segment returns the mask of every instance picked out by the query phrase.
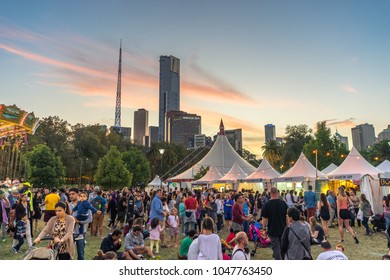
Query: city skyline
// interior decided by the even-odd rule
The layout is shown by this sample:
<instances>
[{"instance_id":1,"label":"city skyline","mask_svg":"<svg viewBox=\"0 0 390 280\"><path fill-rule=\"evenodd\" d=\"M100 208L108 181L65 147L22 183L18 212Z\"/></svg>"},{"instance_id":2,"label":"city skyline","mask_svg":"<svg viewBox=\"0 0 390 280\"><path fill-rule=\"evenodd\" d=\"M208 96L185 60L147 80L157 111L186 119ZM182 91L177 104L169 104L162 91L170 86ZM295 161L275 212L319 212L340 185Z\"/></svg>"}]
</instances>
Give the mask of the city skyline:
<instances>
[{"instance_id":1,"label":"city skyline","mask_svg":"<svg viewBox=\"0 0 390 280\"><path fill-rule=\"evenodd\" d=\"M276 136L283 136L286 125L306 124L312 129L318 121L326 120L334 135L336 129L352 143L351 128L364 123L374 124L376 135L387 127L390 122L383 117L390 91L390 83L386 77L390 67L388 50L390 46L387 30L390 20L387 14L390 4L386 1L379 1L374 4L363 1L328 1L324 3L305 1L249 1L242 3L226 1L221 4L202 1L183 3L179 1L167 1L150 5L136 1L101 1L87 2L69 1L65 2L39 1L38 3L26 2L21 6L14 2L3 3L0 18L0 102L9 105L14 104L41 117L57 115L72 124L80 123L113 125L114 121L119 42L122 37L122 126L132 127L134 111L142 107L149 111L149 126L158 125L159 87L159 59L161 55L174 56L180 59L181 110L202 116L202 132L208 136L217 132L220 119L224 120L226 129L242 128L244 148L259 156L264 142L264 125L271 122L276 128Z\"/></svg>"}]
</instances>

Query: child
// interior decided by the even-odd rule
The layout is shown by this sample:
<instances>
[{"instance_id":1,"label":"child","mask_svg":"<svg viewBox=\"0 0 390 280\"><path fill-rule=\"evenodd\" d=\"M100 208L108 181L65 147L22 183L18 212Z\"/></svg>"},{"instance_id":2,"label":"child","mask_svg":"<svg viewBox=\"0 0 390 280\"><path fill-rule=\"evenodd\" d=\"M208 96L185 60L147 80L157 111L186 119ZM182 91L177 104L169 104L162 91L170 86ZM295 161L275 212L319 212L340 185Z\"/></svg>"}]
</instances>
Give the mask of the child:
<instances>
[{"instance_id":1,"label":"child","mask_svg":"<svg viewBox=\"0 0 390 280\"><path fill-rule=\"evenodd\" d=\"M9 214L9 218L8 231L11 237L14 237L15 232L16 218L16 210L17 204L14 204L11 209Z\"/></svg>"},{"instance_id":2,"label":"child","mask_svg":"<svg viewBox=\"0 0 390 280\"><path fill-rule=\"evenodd\" d=\"M92 206L89 202L87 193L83 191L83 192L80 193L80 199L76 206L72 209L73 212L77 210L77 214L76 219L79 221L86 221L88 218L88 210L91 210L94 215L96 213L101 214L101 211ZM77 240L81 240L85 237L83 235L84 233L84 224L80 223L79 224L79 235L74 239Z\"/></svg>"},{"instance_id":3,"label":"child","mask_svg":"<svg viewBox=\"0 0 390 280\"><path fill-rule=\"evenodd\" d=\"M164 225L162 228L159 224L159 220L158 218L154 218L151 222L151 228L149 237L150 243L150 248L153 253L153 248L155 245L156 249L154 253L159 254L159 247L160 233L165 229Z\"/></svg>"},{"instance_id":4,"label":"child","mask_svg":"<svg viewBox=\"0 0 390 280\"><path fill-rule=\"evenodd\" d=\"M167 222L169 226L169 230L171 239L171 243L174 244L174 248L177 248L178 246L177 242L178 240L178 235L179 219L176 208L172 208L171 213L168 217L168 218Z\"/></svg>"},{"instance_id":5,"label":"child","mask_svg":"<svg viewBox=\"0 0 390 280\"><path fill-rule=\"evenodd\" d=\"M261 229L260 234L259 241L262 247L268 247L270 244L270 238L269 238L265 229Z\"/></svg>"},{"instance_id":6,"label":"child","mask_svg":"<svg viewBox=\"0 0 390 280\"><path fill-rule=\"evenodd\" d=\"M236 244L235 243L235 236L238 232L239 231L234 231L233 228L230 228L230 232L227 238L226 237L226 242L229 246L228 249L233 249Z\"/></svg>"},{"instance_id":7,"label":"child","mask_svg":"<svg viewBox=\"0 0 390 280\"><path fill-rule=\"evenodd\" d=\"M21 219L16 224L16 230L14 236L14 240L12 248L12 250L16 255L20 249L20 248L24 243L24 239L26 236L26 232L27 226L26 228L27 218L27 214L25 213L23 213ZM17 241L17 245L16 243Z\"/></svg>"}]
</instances>

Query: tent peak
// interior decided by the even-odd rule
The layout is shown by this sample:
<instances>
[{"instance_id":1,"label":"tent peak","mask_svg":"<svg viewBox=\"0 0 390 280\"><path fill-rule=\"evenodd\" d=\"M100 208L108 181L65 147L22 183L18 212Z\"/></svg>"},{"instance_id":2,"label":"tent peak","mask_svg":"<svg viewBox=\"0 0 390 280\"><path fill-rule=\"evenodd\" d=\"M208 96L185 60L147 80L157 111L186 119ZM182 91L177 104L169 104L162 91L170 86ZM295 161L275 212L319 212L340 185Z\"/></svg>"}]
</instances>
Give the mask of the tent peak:
<instances>
[{"instance_id":1,"label":"tent peak","mask_svg":"<svg viewBox=\"0 0 390 280\"><path fill-rule=\"evenodd\" d=\"M219 129L220 127L219 135L225 135L224 126L222 118L221 120L220 125Z\"/></svg>"}]
</instances>

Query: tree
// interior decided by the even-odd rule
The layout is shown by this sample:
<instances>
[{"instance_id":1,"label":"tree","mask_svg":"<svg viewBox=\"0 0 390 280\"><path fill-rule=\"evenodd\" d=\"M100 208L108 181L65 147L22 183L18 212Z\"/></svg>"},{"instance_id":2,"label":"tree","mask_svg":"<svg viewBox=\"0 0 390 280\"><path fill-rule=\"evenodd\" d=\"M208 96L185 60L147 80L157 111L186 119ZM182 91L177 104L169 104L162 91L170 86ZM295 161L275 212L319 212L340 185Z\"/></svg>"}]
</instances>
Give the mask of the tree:
<instances>
[{"instance_id":1,"label":"tree","mask_svg":"<svg viewBox=\"0 0 390 280\"><path fill-rule=\"evenodd\" d=\"M265 157L274 168L276 165L280 160L282 156L281 151L281 145L275 140L270 139L264 146L262 146L263 153L263 157Z\"/></svg>"},{"instance_id":2,"label":"tree","mask_svg":"<svg viewBox=\"0 0 390 280\"><path fill-rule=\"evenodd\" d=\"M256 159L256 155L252 154L250 151L243 148L242 151L242 157L248 162L252 165L256 167L258 167L259 163L260 162Z\"/></svg>"},{"instance_id":3,"label":"tree","mask_svg":"<svg viewBox=\"0 0 390 280\"><path fill-rule=\"evenodd\" d=\"M31 173L30 181L37 187L51 188L60 186L64 180L65 170L59 157L55 155L51 149L47 146L43 144L38 144L29 154L29 161Z\"/></svg>"},{"instance_id":4,"label":"tree","mask_svg":"<svg viewBox=\"0 0 390 280\"><path fill-rule=\"evenodd\" d=\"M113 189L121 188L127 186L131 183L131 173L127 170L125 165L121 158L121 154L116 146L111 146L109 151L104 157L99 160L98 167L95 177L96 183L100 185L105 189L115 188Z\"/></svg>"},{"instance_id":5,"label":"tree","mask_svg":"<svg viewBox=\"0 0 390 280\"><path fill-rule=\"evenodd\" d=\"M300 154L303 150L303 146L307 143L312 139L312 130L308 129L308 125L289 125L286 127L285 138L286 142L282 146L282 155L281 164L287 167L292 165L298 158Z\"/></svg>"},{"instance_id":6,"label":"tree","mask_svg":"<svg viewBox=\"0 0 390 280\"><path fill-rule=\"evenodd\" d=\"M205 176L207 172L208 172L210 167L208 165L207 167L201 166L199 170L194 176L194 181L198 180L204 176Z\"/></svg>"},{"instance_id":7,"label":"tree","mask_svg":"<svg viewBox=\"0 0 390 280\"><path fill-rule=\"evenodd\" d=\"M331 136L331 129L326 126L326 122L324 121L319 123L318 121L316 131L313 138L308 143L304 145L304 153L310 162L315 166L315 158L317 152L317 166L318 170L322 170L328 166L332 163L338 165L345 159L340 155L344 155L348 154L345 145L341 144L337 138Z\"/></svg>"},{"instance_id":8,"label":"tree","mask_svg":"<svg viewBox=\"0 0 390 280\"><path fill-rule=\"evenodd\" d=\"M368 161L372 164L376 166L380 163L387 159L388 160L390 160L390 142L387 140L383 140L375 143L370 150L363 150L361 151L361 155Z\"/></svg>"},{"instance_id":9,"label":"tree","mask_svg":"<svg viewBox=\"0 0 390 280\"><path fill-rule=\"evenodd\" d=\"M132 185L140 185L144 186L150 178L150 165L143 152L136 147L132 147L130 150L122 154L122 159L127 169L131 173L132 181Z\"/></svg>"}]
</instances>

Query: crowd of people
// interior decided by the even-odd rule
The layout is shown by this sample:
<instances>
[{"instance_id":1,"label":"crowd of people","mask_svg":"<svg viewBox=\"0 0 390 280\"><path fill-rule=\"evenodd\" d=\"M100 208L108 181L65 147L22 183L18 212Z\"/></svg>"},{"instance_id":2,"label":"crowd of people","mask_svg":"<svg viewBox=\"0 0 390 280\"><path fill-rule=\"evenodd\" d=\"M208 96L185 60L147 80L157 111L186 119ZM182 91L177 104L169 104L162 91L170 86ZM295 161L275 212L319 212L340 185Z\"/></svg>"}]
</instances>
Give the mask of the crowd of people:
<instances>
[{"instance_id":1,"label":"crowd of people","mask_svg":"<svg viewBox=\"0 0 390 280\"><path fill-rule=\"evenodd\" d=\"M55 189L38 189L23 180L16 179L12 181L8 179L1 184L8 188L0 191L0 213L3 243L8 233L13 237L12 251L17 254L26 240L29 248L38 243L47 236L51 236L60 260L84 259L87 231L101 240L100 250L94 259L124 259L128 260L159 259L162 249L170 247L177 251L177 259L202 260L248 260L252 257L248 247L249 239L254 240L253 232L254 224L258 225L257 239L265 240L266 247L269 243L275 260L287 260L312 259L311 246L318 244L324 251L316 259L349 259L343 254L344 249L345 231L349 233L357 245L359 240L353 227L363 225L366 230L366 235L371 236L373 231L367 222L372 215L371 205L363 193L358 197L353 189L347 190L342 185L338 190L337 197L334 191L321 193L318 200L310 185L306 192L280 191L273 187L263 193L241 190L222 193L210 188L191 190L176 189L172 190L157 189L150 192L137 188L103 191L100 187L87 185L81 189L74 187ZM329 241L329 228L338 226L340 240L334 251ZM390 227L390 194L383 201L384 215L387 231ZM108 217L107 228L112 232L103 237L104 215ZM43 218L45 225L43 229L39 229L39 221ZM227 234L226 240L219 237ZM33 241L34 234L38 235Z\"/></svg>"}]
</instances>

